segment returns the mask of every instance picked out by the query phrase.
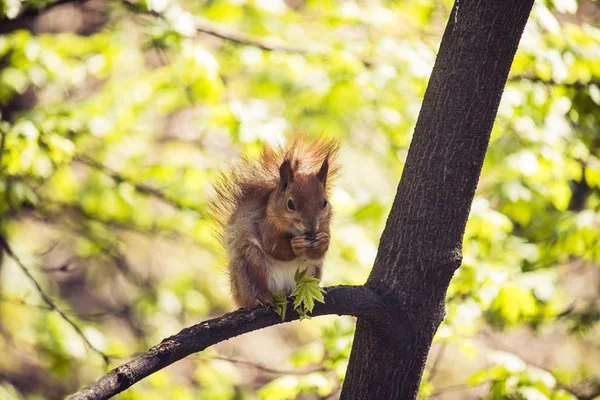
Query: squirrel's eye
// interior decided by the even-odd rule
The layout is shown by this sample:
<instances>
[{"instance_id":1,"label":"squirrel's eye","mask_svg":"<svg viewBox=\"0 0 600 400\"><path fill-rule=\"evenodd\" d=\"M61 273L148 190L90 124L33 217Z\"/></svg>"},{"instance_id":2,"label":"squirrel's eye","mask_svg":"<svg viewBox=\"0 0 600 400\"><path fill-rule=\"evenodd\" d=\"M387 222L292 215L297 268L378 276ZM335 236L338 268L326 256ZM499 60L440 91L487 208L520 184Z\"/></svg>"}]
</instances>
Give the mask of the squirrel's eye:
<instances>
[{"instance_id":1,"label":"squirrel's eye","mask_svg":"<svg viewBox=\"0 0 600 400\"><path fill-rule=\"evenodd\" d=\"M326 199L324 199L323 208L325 208L328 204L328 200Z\"/></svg>"},{"instance_id":2,"label":"squirrel's eye","mask_svg":"<svg viewBox=\"0 0 600 400\"><path fill-rule=\"evenodd\" d=\"M294 211L295 210L295 206L293 201L292 199L288 199L287 203L287 207L290 211Z\"/></svg>"}]
</instances>

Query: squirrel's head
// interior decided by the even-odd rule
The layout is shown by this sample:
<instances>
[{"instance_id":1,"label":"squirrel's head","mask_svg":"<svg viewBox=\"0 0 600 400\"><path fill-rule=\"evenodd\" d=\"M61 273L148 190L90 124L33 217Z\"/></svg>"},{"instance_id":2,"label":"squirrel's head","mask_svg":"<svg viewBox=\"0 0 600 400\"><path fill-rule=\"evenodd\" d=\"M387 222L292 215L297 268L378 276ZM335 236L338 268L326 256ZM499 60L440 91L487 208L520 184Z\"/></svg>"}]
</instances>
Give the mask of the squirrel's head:
<instances>
[{"instance_id":1,"label":"squirrel's head","mask_svg":"<svg viewBox=\"0 0 600 400\"><path fill-rule=\"evenodd\" d=\"M275 219L275 223L296 236L303 235L314 237L317 233L322 231L329 225L332 211L326 195L326 186L329 169L329 162L327 156L316 173L299 173L297 162L293 166L293 161L286 159L279 167L279 181L276 189L269 201L268 212L270 218Z\"/></svg>"}]
</instances>

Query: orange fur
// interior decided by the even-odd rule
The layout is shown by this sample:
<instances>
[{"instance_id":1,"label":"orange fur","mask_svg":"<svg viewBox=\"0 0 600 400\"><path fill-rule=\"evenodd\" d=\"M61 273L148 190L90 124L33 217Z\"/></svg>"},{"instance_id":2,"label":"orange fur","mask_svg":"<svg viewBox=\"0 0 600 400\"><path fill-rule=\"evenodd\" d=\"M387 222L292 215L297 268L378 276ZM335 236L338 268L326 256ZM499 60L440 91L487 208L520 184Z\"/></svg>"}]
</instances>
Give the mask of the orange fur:
<instances>
[{"instance_id":1,"label":"orange fur","mask_svg":"<svg viewBox=\"0 0 600 400\"><path fill-rule=\"evenodd\" d=\"M273 148L265 144L260 157L255 160L251 159L244 155L239 162L230 167L227 171L223 171L218 174L213 186L216 194L210 203L210 215L216 222L221 233L233 213L247 197L265 194L274 190L279 180L279 168L283 160L290 157L298 172L316 172L325 158L329 156L329 171L326 191L329 196L333 181L339 169L336 162L339 149L339 141L335 139L323 139L307 142L303 135L294 135L287 145Z\"/></svg>"},{"instance_id":2,"label":"orange fur","mask_svg":"<svg viewBox=\"0 0 600 400\"><path fill-rule=\"evenodd\" d=\"M336 159L340 143L334 139L321 139L308 143L303 136L295 135L287 145L274 148L266 145L258 159L254 160L244 157L227 171L219 174L214 185L216 194L211 203L211 214L217 225L217 233L227 254L232 293L237 304L242 307L254 306L257 300L268 302L273 291L288 292L292 289L290 279L297 268L308 268L312 275L320 277L323 258L329 246L329 229L332 210L325 197L330 193L333 179L338 171ZM288 208L290 200L295 209Z\"/></svg>"}]
</instances>

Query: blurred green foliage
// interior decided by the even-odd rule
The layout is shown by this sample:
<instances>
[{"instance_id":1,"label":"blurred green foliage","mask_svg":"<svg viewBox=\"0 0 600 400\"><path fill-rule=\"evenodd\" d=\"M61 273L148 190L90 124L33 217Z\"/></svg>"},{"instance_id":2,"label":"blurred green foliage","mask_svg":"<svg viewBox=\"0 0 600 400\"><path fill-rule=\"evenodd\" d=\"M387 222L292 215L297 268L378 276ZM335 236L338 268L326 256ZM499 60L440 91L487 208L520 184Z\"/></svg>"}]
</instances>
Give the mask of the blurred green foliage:
<instances>
[{"instance_id":1,"label":"blurred green foliage","mask_svg":"<svg viewBox=\"0 0 600 400\"><path fill-rule=\"evenodd\" d=\"M110 1L90 1L79 8L42 1L1 0L0 5L0 134L0 233L61 310L78 324L93 346L110 357L108 365L88 348L69 324L43 302L34 286L5 252L0 273L0 385L1 399L61 398L133 355L184 327L232 309L220 255L205 213L212 175L244 151L254 155L264 141L281 140L286 132L299 129L314 137L325 131L342 137L342 173L331 200L337 214L323 284L362 284L368 275L403 166L424 91L452 2L447 0L374 1L370 2L299 0ZM422 383L421 397L442 396L445 387L464 389L482 387L486 399L576 399L579 393L600 395L600 370L584 361L562 368L529 365L516 354L475 345L481 335L527 327L536 334L548 328L598 347L598 282L587 282L586 290L573 289L569 277L581 270L597 278L600 256L600 12L591 1L580 4L592 13L579 11L577 0L536 1L503 97L465 237L464 261L448 291L447 316L436 336L436 346L456 346L467 356L487 360L467 381L444 382L436 377L436 365L430 365ZM151 376L119 397L125 399L278 399L335 397L344 378L354 331L352 318L306 320L285 332L294 351L287 364L307 373L282 370L258 376L212 349ZM84 17L90 13L102 21L89 30Z\"/></svg>"}]
</instances>

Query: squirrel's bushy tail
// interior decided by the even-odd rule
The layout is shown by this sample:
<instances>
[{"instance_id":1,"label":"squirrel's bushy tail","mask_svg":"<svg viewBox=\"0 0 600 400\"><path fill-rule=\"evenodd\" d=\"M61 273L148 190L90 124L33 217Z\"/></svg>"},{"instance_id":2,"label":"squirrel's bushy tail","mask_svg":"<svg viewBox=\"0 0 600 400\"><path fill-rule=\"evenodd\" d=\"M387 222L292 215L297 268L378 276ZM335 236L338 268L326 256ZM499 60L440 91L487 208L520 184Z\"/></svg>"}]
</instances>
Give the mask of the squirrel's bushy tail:
<instances>
[{"instance_id":1,"label":"squirrel's bushy tail","mask_svg":"<svg viewBox=\"0 0 600 400\"><path fill-rule=\"evenodd\" d=\"M284 160L290 160L294 170L300 173L316 173L324 160L328 157L329 169L326 189L328 193L332 182L338 170L338 166L336 160L340 145L339 140L335 138L323 137L313 141L306 140L305 136L300 134L294 134L290 139L287 144L275 147L266 144L257 160L244 156L236 163L218 174L213 185L216 193L211 200L209 208L209 213L216 226L216 233L220 237L231 216L238 206L251 196L255 198L266 197L276 188L279 180L279 168Z\"/></svg>"}]
</instances>

